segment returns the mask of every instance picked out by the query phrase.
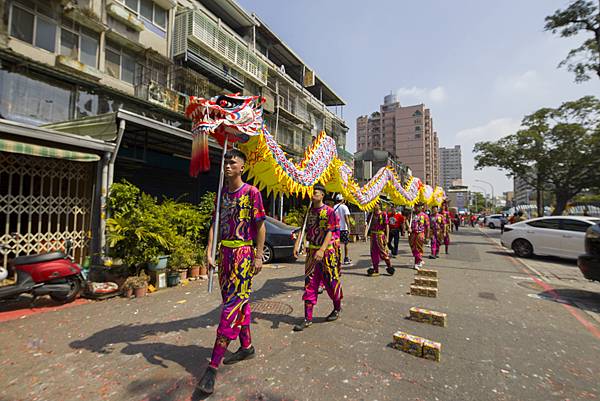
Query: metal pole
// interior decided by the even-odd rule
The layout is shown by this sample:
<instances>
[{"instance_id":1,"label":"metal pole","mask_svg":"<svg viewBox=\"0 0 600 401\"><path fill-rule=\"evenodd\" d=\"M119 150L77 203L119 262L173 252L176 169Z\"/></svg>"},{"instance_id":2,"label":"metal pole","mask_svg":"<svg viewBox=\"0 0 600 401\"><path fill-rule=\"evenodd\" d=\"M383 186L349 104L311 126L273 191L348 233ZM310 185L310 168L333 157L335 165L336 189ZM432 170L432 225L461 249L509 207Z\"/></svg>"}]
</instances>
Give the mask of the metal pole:
<instances>
[{"instance_id":1,"label":"metal pole","mask_svg":"<svg viewBox=\"0 0 600 401\"><path fill-rule=\"evenodd\" d=\"M302 249L303 242L304 238L304 235L307 223L308 216L312 207L312 200L311 200L306 214L304 219L303 226L301 232L298 251L299 253Z\"/></svg>"},{"instance_id":2,"label":"metal pole","mask_svg":"<svg viewBox=\"0 0 600 401\"><path fill-rule=\"evenodd\" d=\"M215 218L213 226L213 239L211 252L213 263L217 264L216 263L216 256L218 237L219 228L220 222L220 210L222 191L224 179L224 164L225 154L227 150L228 139L228 135L226 134L223 148L221 164L220 171L219 186L217 192L217 201L215 213ZM208 289L208 293L211 293L213 288L213 266L209 266Z\"/></svg>"},{"instance_id":3,"label":"metal pole","mask_svg":"<svg viewBox=\"0 0 600 401\"><path fill-rule=\"evenodd\" d=\"M283 222L283 211L284 203L283 194L280 194L280 205L279 216L279 220Z\"/></svg>"}]
</instances>

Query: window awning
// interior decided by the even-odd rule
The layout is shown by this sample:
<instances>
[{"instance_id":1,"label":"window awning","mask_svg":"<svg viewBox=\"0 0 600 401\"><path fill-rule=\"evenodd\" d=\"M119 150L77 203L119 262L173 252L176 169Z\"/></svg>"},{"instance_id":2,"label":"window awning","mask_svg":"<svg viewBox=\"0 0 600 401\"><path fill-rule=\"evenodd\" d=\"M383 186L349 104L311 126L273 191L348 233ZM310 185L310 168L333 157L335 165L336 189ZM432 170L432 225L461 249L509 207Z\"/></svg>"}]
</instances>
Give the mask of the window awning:
<instances>
[{"instance_id":1,"label":"window awning","mask_svg":"<svg viewBox=\"0 0 600 401\"><path fill-rule=\"evenodd\" d=\"M81 162L95 162L100 160L100 156L95 154L74 151L37 145L5 139L0 139L0 151L22 154L33 156L53 158L63 159Z\"/></svg>"}]
</instances>

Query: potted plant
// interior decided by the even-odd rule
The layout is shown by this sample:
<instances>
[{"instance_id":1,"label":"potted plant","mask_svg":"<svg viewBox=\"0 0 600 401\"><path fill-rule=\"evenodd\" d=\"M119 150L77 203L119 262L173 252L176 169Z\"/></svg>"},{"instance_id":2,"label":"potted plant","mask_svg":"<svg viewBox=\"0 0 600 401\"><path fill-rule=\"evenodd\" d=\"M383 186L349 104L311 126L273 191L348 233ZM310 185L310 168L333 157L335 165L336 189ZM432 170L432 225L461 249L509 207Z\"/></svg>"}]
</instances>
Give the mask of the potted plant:
<instances>
[{"instance_id":1,"label":"potted plant","mask_svg":"<svg viewBox=\"0 0 600 401\"><path fill-rule=\"evenodd\" d=\"M107 219L107 238L110 249L110 256L122 259L127 266L135 266L148 263L158 264L161 256L167 254L170 247L168 240L173 234L174 230L165 219L165 215L161 211L161 206L157 204L155 199L149 195L143 193L135 186L126 182L111 185L110 195L108 201L108 206L111 218Z\"/></svg>"},{"instance_id":2,"label":"potted plant","mask_svg":"<svg viewBox=\"0 0 600 401\"><path fill-rule=\"evenodd\" d=\"M128 277L123 284L121 288L121 295L126 298L131 298L133 295L133 286L132 286L135 277Z\"/></svg>"},{"instance_id":3,"label":"potted plant","mask_svg":"<svg viewBox=\"0 0 600 401\"><path fill-rule=\"evenodd\" d=\"M169 259L168 265L170 272L176 271L179 275L181 280L187 280L187 271L190 266L194 265L196 258L196 245L188 238L180 235L176 235L170 240L171 248L171 255Z\"/></svg>"},{"instance_id":4,"label":"potted plant","mask_svg":"<svg viewBox=\"0 0 600 401\"><path fill-rule=\"evenodd\" d=\"M124 283L122 287L122 292L124 296L129 298L134 294L136 298L145 296L147 293L147 288L148 278L143 272L138 276L132 276L127 278Z\"/></svg>"},{"instance_id":5,"label":"potted plant","mask_svg":"<svg viewBox=\"0 0 600 401\"><path fill-rule=\"evenodd\" d=\"M146 296L147 292L148 285L147 284L147 279L142 277L136 277L139 279L134 281L132 285L133 289L133 292L136 298Z\"/></svg>"},{"instance_id":6,"label":"potted plant","mask_svg":"<svg viewBox=\"0 0 600 401\"><path fill-rule=\"evenodd\" d=\"M205 247L201 245L197 245L195 251L195 257L194 264L190 267L189 272L189 277L196 279L202 275L206 275L206 252Z\"/></svg>"}]
</instances>

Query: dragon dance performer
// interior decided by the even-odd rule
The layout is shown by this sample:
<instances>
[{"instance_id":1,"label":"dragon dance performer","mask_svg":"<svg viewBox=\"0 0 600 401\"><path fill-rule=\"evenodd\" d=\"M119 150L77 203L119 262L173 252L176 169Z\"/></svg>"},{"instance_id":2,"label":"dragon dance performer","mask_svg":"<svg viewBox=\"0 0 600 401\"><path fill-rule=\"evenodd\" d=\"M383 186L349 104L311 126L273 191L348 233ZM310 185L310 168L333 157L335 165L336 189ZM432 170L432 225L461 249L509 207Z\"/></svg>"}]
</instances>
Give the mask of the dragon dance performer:
<instances>
[{"instance_id":1,"label":"dragon dance performer","mask_svg":"<svg viewBox=\"0 0 600 401\"><path fill-rule=\"evenodd\" d=\"M255 357L255 351L251 341L250 327L251 315L249 300L253 276L262 270L262 254L266 231L264 224L265 216L261 194L257 188L243 182L241 176L246 159L245 154L233 148L224 155L224 173L227 185L221 191L220 258L219 281L223 303L220 319L210 363L198 385L199 389L208 395L213 392L218 367L223 359L229 343L239 337L241 345L239 349L224 360L224 364L231 364ZM213 227L210 228L207 249L211 249L212 241L218 241L213 236ZM208 263L213 267L215 262L209 252Z\"/></svg>"},{"instance_id":2,"label":"dragon dance performer","mask_svg":"<svg viewBox=\"0 0 600 401\"><path fill-rule=\"evenodd\" d=\"M320 183L313 187L312 206L308 214L306 229L306 238L309 243L305 263L305 291L302 298L305 304L305 316L302 322L294 326L294 331L301 331L310 326L313 318L313 309L317 302L319 285L323 283L327 292L333 303L333 311L327 316L326 321L336 321L340 314L343 295L340 278L340 259L339 243L335 241L334 236L339 229L335 213L331 207L322 202L326 194L325 189ZM294 256L297 257L298 239L294 249Z\"/></svg>"},{"instance_id":3,"label":"dragon dance performer","mask_svg":"<svg viewBox=\"0 0 600 401\"><path fill-rule=\"evenodd\" d=\"M414 269L417 270L423 266L423 259L425 239L428 237L430 227L429 216L424 211L424 203L417 203L414 208L415 212L411 226L411 231L409 239L410 246L415 260Z\"/></svg>"},{"instance_id":4,"label":"dragon dance performer","mask_svg":"<svg viewBox=\"0 0 600 401\"><path fill-rule=\"evenodd\" d=\"M431 252L430 259L434 259L439 258L439 253L441 245L444 240L444 231L445 227L444 218L442 214L438 212L438 206L433 206L431 210L430 221L431 248Z\"/></svg>"},{"instance_id":5,"label":"dragon dance performer","mask_svg":"<svg viewBox=\"0 0 600 401\"><path fill-rule=\"evenodd\" d=\"M392 267L389 255L387 249L387 239L389 235L389 222L387 214L385 212L381 211L379 203L376 203L374 208L370 230L371 245L370 250L373 267L367 270L367 274L370 276L379 276L379 263L382 259L387 266L386 271L391 275L395 274L395 269Z\"/></svg>"},{"instance_id":6,"label":"dragon dance performer","mask_svg":"<svg viewBox=\"0 0 600 401\"><path fill-rule=\"evenodd\" d=\"M448 202L446 199L442 204L442 209L441 213L444 219L443 242L445 246L445 253L448 254L449 252L450 236L450 232L452 227L452 223L450 214L448 208Z\"/></svg>"}]
</instances>

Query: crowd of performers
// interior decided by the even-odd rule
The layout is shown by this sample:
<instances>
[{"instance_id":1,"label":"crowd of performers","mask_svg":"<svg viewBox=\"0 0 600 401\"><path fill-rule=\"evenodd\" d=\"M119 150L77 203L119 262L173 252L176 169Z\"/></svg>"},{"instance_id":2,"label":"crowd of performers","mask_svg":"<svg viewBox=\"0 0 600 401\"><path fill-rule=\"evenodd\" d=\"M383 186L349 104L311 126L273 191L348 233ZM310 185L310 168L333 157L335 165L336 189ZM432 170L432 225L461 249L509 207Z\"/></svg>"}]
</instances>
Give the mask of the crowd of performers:
<instances>
[{"instance_id":1,"label":"crowd of performers","mask_svg":"<svg viewBox=\"0 0 600 401\"><path fill-rule=\"evenodd\" d=\"M266 216L260 191L241 179L247 157L241 152L233 148L224 155L224 171L225 185L221 192L219 238L213 238L213 226L210 230L207 249L212 249L213 241L220 241L217 257L219 267L218 274L222 300L220 318L210 362L198 385L200 391L209 395L213 392L218 369L221 363L232 364L253 358L255 354L250 330L251 312L249 299L252 288L252 278L262 270L262 254L266 233L264 222ZM306 217L304 238L298 237L294 252L296 258L301 244L306 240L305 283L302 299L304 303L304 319L294 327L294 331L302 331L312 325L313 311L323 286L332 302L332 310L325 320L334 321L339 318L342 308L343 291L340 277L342 266L352 263L348 256L350 213L341 195L335 197L338 203L332 207L325 203L326 189L318 183L313 189L312 202ZM368 232L370 238L372 266L366 273L370 276L379 275L379 265L382 260L385 264L387 273L392 276L395 271L390 258L390 249L394 257L397 253L399 236L408 231L410 244L414 258L414 268L418 269L423 266L424 249L426 241L431 241L431 258L437 258L442 244L448 254L450 217L446 204L440 212L434 206L428 215L423 204L416 204L412 218L393 211L385 213L378 204L371 216ZM237 351L226 356L229 343L239 338L240 346ZM208 263L214 267L217 263L209 252Z\"/></svg>"}]
</instances>

